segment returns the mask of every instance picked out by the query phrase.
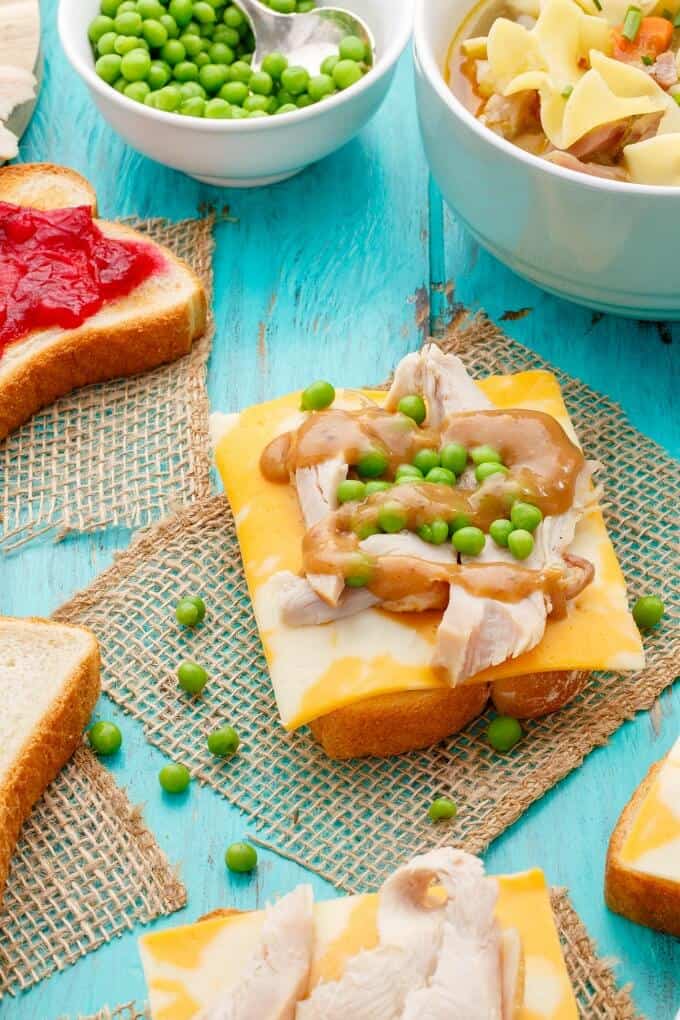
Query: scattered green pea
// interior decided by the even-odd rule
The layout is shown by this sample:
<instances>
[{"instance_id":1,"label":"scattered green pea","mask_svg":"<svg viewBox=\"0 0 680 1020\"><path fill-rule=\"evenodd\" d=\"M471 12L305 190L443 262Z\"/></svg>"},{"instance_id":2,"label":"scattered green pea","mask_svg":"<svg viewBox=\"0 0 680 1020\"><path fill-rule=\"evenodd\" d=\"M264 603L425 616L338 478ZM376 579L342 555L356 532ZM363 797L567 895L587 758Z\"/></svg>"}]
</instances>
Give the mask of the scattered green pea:
<instances>
[{"instance_id":1,"label":"scattered green pea","mask_svg":"<svg viewBox=\"0 0 680 1020\"><path fill-rule=\"evenodd\" d=\"M191 781L191 777L189 772L185 765L177 763L173 763L165 766L161 769L158 776L160 784L164 791L171 794L180 794L186 791Z\"/></svg>"},{"instance_id":2,"label":"scattered green pea","mask_svg":"<svg viewBox=\"0 0 680 1020\"><path fill-rule=\"evenodd\" d=\"M100 721L93 724L88 731L88 739L91 747L99 756L109 756L115 754L120 748L122 744L122 735L118 726L112 722L104 721Z\"/></svg>"},{"instance_id":3,"label":"scattered green pea","mask_svg":"<svg viewBox=\"0 0 680 1020\"><path fill-rule=\"evenodd\" d=\"M489 445L484 444L470 449L470 456L474 464L477 465L484 463L502 463L502 458L499 452Z\"/></svg>"},{"instance_id":4,"label":"scattered green pea","mask_svg":"<svg viewBox=\"0 0 680 1020\"><path fill-rule=\"evenodd\" d=\"M113 84L120 76L121 58L118 54L109 54L101 57L96 61L95 68L97 74L105 81L109 84Z\"/></svg>"},{"instance_id":5,"label":"scattered green pea","mask_svg":"<svg viewBox=\"0 0 680 1020\"><path fill-rule=\"evenodd\" d=\"M181 599L176 606L175 613L177 621L182 625L190 627L195 626L205 618L206 608L204 601L199 596L189 596Z\"/></svg>"},{"instance_id":6,"label":"scattered green pea","mask_svg":"<svg viewBox=\"0 0 680 1020\"><path fill-rule=\"evenodd\" d=\"M423 480L423 475L417 466L410 464L403 464L398 466L395 475L396 480L399 480L403 478L414 478L418 480Z\"/></svg>"},{"instance_id":7,"label":"scattered green pea","mask_svg":"<svg viewBox=\"0 0 680 1020\"><path fill-rule=\"evenodd\" d=\"M390 482L382 480L371 480L365 484L365 493L367 497L379 492L386 491L393 486Z\"/></svg>"},{"instance_id":8,"label":"scattered green pea","mask_svg":"<svg viewBox=\"0 0 680 1020\"><path fill-rule=\"evenodd\" d=\"M169 81L171 77L171 71L167 64L161 60L152 61L147 79L149 85L152 90L158 90L164 87Z\"/></svg>"},{"instance_id":9,"label":"scattered green pea","mask_svg":"<svg viewBox=\"0 0 680 1020\"><path fill-rule=\"evenodd\" d=\"M413 459L413 463L425 477L432 469L440 467L441 463L440 455L437 451L430 449L422 449L416 453Z\"/></svg>"},{"instance_id":10,"label":"scattered green pea","mask_svg":"<svg viewBox=\"0 0 680 1020\"><path fill-rule=\"evenodd\" d=\"M157 48L161 48L168 40L168 34L166 29L160 21L154 19L144 20L142 31L143 37L150 46Z\"/></svg>"},{"instance_id":11,"label":"scattered green pea","mask_svg":"<svg viewBox=\"0 0 680 1020\"><path fill-rule=\"evenodd\" d=\"M457 443L450 443L443 448L440 453L441 466L451 471L458 476L462 474L467 464L468 456L467 448Z\"/></svg>"},{"instance_id":12,"label":"scattered green pea","mask_svg":"<svg viewBox=\"0 0 680 1020\"><path fill-rule=\"evenodd\" d=\"M141 82L147 77L150 70L151 63L151 59L147 51L141 48L132 50L121 58L121 74L130 82Z\"/></svg>"},{"instance_id":13,"label":"scattered green pea","mask_svg":"<svg viewBox=\"0 0 680 1020\"><path fill-rule=\"evenodd\" d=\"M517 501L512 506L510 517L512 523L515 528L530 532L534 532L543 519L543 514L539 508L531 504L525 502Z\"/></svg>"},{"instance_id":14,"label":"scattered green pea","mask_svg":"<svg viewBox=\"0 0 680 1020\"><path fill-rule=\"evenodd\" d=\"M533 551L534 545L534 539L530 532L523 529L515 529L508 535L508 547L513 556L519 560L524 560L528 558Z\"/></svg>"},{"instance_id":15,"label":"scattered green pea","mask_svg":"<svg viewBox=\"0 0 680 1020\"><path fill-rule=\"evenodd\" d=\"M361 67L354 60L341 59L335 66L333 70L333 79L335 84L340 90L344 90L355 84L362 78L363 74Z\"/></svg>"},{"instance_id":16,"label":"scattered green pea","mask_svg":"<svg viewBox=\"0 0 680 1020\"><path fill-rule=\"evenodd\" d=\"M658 625L662 618L665 612L665 606L661 599L655 596L644 596L637 600L633 609L633 617L639 629L650 629Z\"/></svg>"},{"instance_id":17,"label":"scattered green pea","mask_svg":"<svg viewBox=\"0 0 680 1020\"><path fill-rule=\"evenodd\" d=\"M363 40L354 35L349 35L342 40L339 47L339 55L342 60L349 60L359 63L365 59L366 55L366 46Z\"/></svg>"},{"instance_id":18,"label":"scattered green pea","mask_svg":"<svg viewBox=\"0 0 680 1020\"><path fill-rule=\"evenodd\" d=\"M406 529L407 525L407 517L402 509L400 504L387 502L381 507L378 514L378 523L383 532L390 534L394 534Z\"/></svg>"},{"instance_id":19,"label":"scattered green pea","mask_svg":"<svg viewBox=\"0 0 680 1020\"><path fill-rule=\"evenodd\" d=\"M366 489L365 484L359 480L348 479L341 482L337 490L337 499L339 504L364 500L366 496Z\"/></svg>"},{"instance_id":20,"label":"scattered green pea","mask_svg":"<svg viewBox=\"0 0 680 1020\"><path fill-rule=\"evenodd\" d=\"M218 757L229 757L235 754L240 744L239 736L233 727L226 725L214 731L208 735L207 742L208 750L214 755Z\"/></svg>"},{"instance_id":21,"label":"scattered green pea","mask_svg":"<svg viewBox=\"0 0 680 1020\"><path fill-rule=\"evenodd\" d=\"M186 116L204 116L206 102L204 98L199 96L193 96L191 97L183 98L179 108L179 114Z\"/></svg>"},{"instance_id":22,"label":"scattered green pea","mask_svg":"<svg viewBox=\"0 0 680 1020\"><path fill-rule=\"evenodd\" d=\"M400 400L398 404L398 410L403 414L415 421L417 425L421 425L425 420L427 413L426 405L422 397L418 395L407 395Z\"/></svg>"},{"instance_id":23,"label":"scattered green pea","mask_svg":"<svg viewBox=\"0 0 680 1020\"><path fill-rule=\"evenodd\" d=\"M208 680L208 674L204 668L194 662L186 661L181 664L178 669L177 674L180 687L186 692L193 695L199 694L204 688Z\"/></svg>"},{"instance_id":24,"label":"scattered green pea","mask_svg":"<svg viewBox=\"0 0 680 1020\"><path fill-rule=\"evenodd\" d=\"M480 554L484 548L485 544L485 536L482 530L473 526L466 526L454 532L452 539L453 544L456 550L462 554L470 556L476 556Z\"/></svg>"},{"instance_id":25,"label":"scattered green pea","mask_svg":"<svg viewBox=\"0 0 680 1020\"><path fill-rule=\"evenodd\" d=\"M127 83L126 84L122 93L135 101L143 103L150 92L150 88L146 81L136 81Z\"/></svg>"},{"instance_id":26,"label":"scattered green pea","mask_svg":"<svg viewBox=\"0 0 680 1020\"><path fill-rule=\"evenodd\" d=\"M107 31L114 29L120 35L137 37L141 34L143 26L143 20L139 14L135 11L126 11L116 15L111 29L107 28Z\"/></svg>"},{"instance_id":27,"label":"scattered green pea","mask_svg":"<svg viewBox=\"0 0 680 1020\"><path fill-rule=\"evenodd\" d=\"M336 395L335 390L331 383L320 380L307 387L302 394L301 403L301 410L306 411L318 411L326 409L333 404Z\"/></svg>"},{"instance_id":28,"label":"scattered green pea","mask_svg":"<svg viewBox=\"0 0 680 1020\"><path fill-rule=\"evenodd\" d=\"M434 519L430 525L432 538L431 539L433 545L442 545L449 539L449 532L448 523L441 519Z\"/></svg>"},{"instance_id":29,"label":"scattered green pea","mask_svg":"<svg viewBox=\"0 0 680 1020\"><path fill-rule=\"evenodd\" d=\"M334 70L340 59L339 55L329 55L322 63L320 69L322 73L332 77Z\"/></svg>"},{"instance_id":30,"label":"scattered green pea","mask_svg":"<svg viewBox=\"0 0 680 1020\"><path fill-rule=\"evenodd\" d=\"M418 536L424 541L430 544L433 544L432 529L431 525L425 523L418 528L417 531Z\"/></svg>"},{"instance_id":31,"label":"scattered green pea","mask_svg":"<svg viewBox=\"0 0 680 1020\"><path fill-rule=\"evenodd\" d=\"M310 78L309 74L305 68L293 66L288 66L281 74L280 79L282 87L295 97L299 96L306 91Z\"/></svg>"},{"instance_id":32,"label":"scattered green pea","mask_svg":"<svg viewBox=\"0 0 680 1020\"><path fill-rule=\"evenodd\" d=\"M355 532L360 540L366 539L380 532L378 526L370 521L364 521L359 523L355 530Z\"/></svg>"},{"instance_id":33,"label":"scattered green pea","mask_svg":"<svg viewBox=\"0 0 680 1020\"><path fill-rule=\"evenodd\" d=\"M249 93L247 85L243 82L229 81L222 86L219 93L219 97L233 105L241 107L248 97Z\"/></svg>"},{"instance_id":34,"label":"scattered green pea","mask_svg":"<svg viewBox=\"0 0 680 1020\"><path fill-rule=\"evenodd\" d=\"M444 820L450 820L455 818L457 814L457 806L450 798L440 797L433 801L428 810L428 815L433 822Z\"/></svg>"},{"instance_id":35,"label":"scattered green pea","mask_svg":"<svg viewBox=\"0 0 680 1020\"><path fill-rule=\"evenodd\" d=\"M244 103L242 108L249 113L257 112L262 113L266 113L268 108L269 102L268 97L250 93Z\"/></svg>"},{"instance_id":36,"label":"scattered green pea","mask_svg":"<svg viewBox=\"0 0 680 1020\"><path fill-rule=\"evenodd\" d=\"M477 465L475 469L475 477L480 484L493 475L498 474L508 475L508 469L503 465L499 463L489 461L485 461Z\"/></svg>"},{"instance_id":37,"label":"scattered green pea","mask_svg":"<svg viewBox=\"0 0 680 1020\"><path fill-rule=\"evenodd\" d=\"M308 85L308 94L313 102L317 102L336 91L333 78L329 75L324 74L320 74L310 78Z\"/></svg>"},{"instance_id":38,"label":"scattered green pea","mask_svg":"<svg viewBox=\"0 0 680 1020\"><path fill-rule=\"evenodd\" d=\"M498 716L492 720L487 730L487 737L488 741L493 748L500 752L506 752L512 749L522 737L523 733L520 723L516 719L505 716Z\"/></svg>"},{"instance_id":39,"label":"scattered green pea","mask_svg":"<svg viewBox=\"0 0 680 1020\"><path fill-rule=\"evenodd\" d=\"M96 51L98 56L102 56L114 53L115 51L115 42L117 37L115 32L111 31L104 34L99 38L96 44Z\"/></svg>"},{"instance_id":40,"label":"scattered green pea","mask_svg":"<svg viewBox=\"0 0 680 1020\"><path fill-rule=\"evenodd\" d=\"M472 522L469 516L461 513L462 514L456 514L449 524L449 530L451 537L457 532L464 528L471 527Z\"/></svg>"},{"instance_id":41,"label":"scattered green pea","mask_svg":"<svg viewBox=\"0 0 680 1020\"><path fill-rule=\"evenodd\" d=\"M387 470L389 463L388 458L384 452L380 450L372 450L366 452L360 457L356 466L358 472L362 478L376 479L383 475Z\"/></svg>"},{"instance_id":42,"label":"scattered green pea","mask_svg":"<svg viewBox=\"0 0 680 1020\"><path fill-rule=\"evenodd\" d=\"M435 467L430 470L426 476L426 481L432 484L437 484L453 486L456 481L456 477L454 473L443 467Z\"/></svg>"},{"instance_id":43,"label":"scattered green pea","mask_svg":"<svg viewBox=\"0 0 680 1020\"><path fill-rule=\"evenodd\" d=\"M257 853L255 849L252 845L245 842L237 842L229 846L225 854L225 862L228 869L233 872L240 873L248 873L254 870L257 865Z\"/></svg>"},{"instance_id":44,"label":"scattered green pea","mask_svg":"<svg viewBox=\"0 0 680 1020\"><path fill-rule=\"evenodd\" d=\"M502 547L507 548L509 535L514 529L511 521L504 519L499 519L492 522L489 528L489 533L491 537L497 545Z\"/></svg>"}]
</instances>

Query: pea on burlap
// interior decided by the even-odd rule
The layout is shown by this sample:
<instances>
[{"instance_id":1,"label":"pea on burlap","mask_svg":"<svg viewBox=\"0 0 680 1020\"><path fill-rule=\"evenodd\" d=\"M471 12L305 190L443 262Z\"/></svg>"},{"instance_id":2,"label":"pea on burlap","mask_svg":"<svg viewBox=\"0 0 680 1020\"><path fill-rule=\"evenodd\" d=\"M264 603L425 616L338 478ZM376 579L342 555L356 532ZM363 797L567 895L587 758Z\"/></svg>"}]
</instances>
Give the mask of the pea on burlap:
<instances>
[{"instance_id":1,"label":"pea on burlap","mask_svg":"<svg viewBox=\"0 0 680 1020\"><path fill-rule=\"evenodd\" d=\"M213 330L211 319L206 334L195 343L189 356L148 373L77 390L37 414L0 444L0 553L10 551L42 534L60 539L71 532L90 532L114 526L136 527L146 525L177 508L209 494L208 417L209 410L205 380ZM210 299L212 289L213 215L175 223L162 219L124 220L186 260L203 281Z\"/></svg>"},{"instance_id":2,"label":"pea on burlap","mask_svg":"<svg viewBox=\"0 0 680 1020\"><path fill-rule=\"evenodd\" d=\"M139 924L179 909L186 903L186 893L139 814L87 747L82 746L48 789L25 824L12 863L0 918L0 997L22 991Z\"/></svg>"},{"instance_id":3,"label":"pea on burlap","mask_svg":"<svg viewBox=\"0 0 680 1020\"><path fill-rule=\"evenodd\" d=\"M578 915L572 907L565 890L554 888L550 894L561 945L570 978L583 1020L641 1020L640 1015L636 1013L627 988L618 989L613 971L608 963L597 956L596 949ZM150 1013L147 1006L139 1008L133 1003L128 1003L113 1010L106 1008L94 1015L87 1017L79 1016L77 1020L150 1020Z\"/></svg>"}]
</instances>

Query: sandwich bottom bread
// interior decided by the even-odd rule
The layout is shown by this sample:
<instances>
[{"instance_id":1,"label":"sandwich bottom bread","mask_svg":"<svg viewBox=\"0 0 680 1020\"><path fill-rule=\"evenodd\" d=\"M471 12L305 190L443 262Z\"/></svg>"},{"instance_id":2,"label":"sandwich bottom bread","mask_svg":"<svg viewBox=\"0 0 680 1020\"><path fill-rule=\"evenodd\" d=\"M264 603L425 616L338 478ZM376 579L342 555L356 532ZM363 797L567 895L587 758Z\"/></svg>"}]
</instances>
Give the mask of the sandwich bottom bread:
<instances>
[{"instance_id":1,"label":"sandwich bottom bread","mask_svg":"<svg viewBox=\"0 0 680 1020\"><path fill-rule=\"evenodd\" d=\"M140 946L153 1020L214 1020L279 1017L296 1020L416 1020L424 1016L446 1016L454 1020L469 1020L473 1017L511 1020L576 1020L578 1011L560 945L544 876L538 869L510 876L487 877L480 859L446 846L414 858L389 877L377 894L347 897L315 904L310 886L300 886L264 911L241 913L234 911L216 912L198 923L141 937Z\"/></svg>"},{"instance_id":2,"label":"sandwich bottom bread","mask_svg":"<svg viewBox=\"0 0 680 1020\"><path fill-rule=\"evenodd\" d=\"M23 824L37 801L77 748L100 691L100 662L98 645L94 635L85 629L37 619L17 619L0 617L0 900L9 871L11 858Z\"/></svg>"},{"instance_id":3,"label":"sandwich bottom bread","mask_svg":"<svg viewBox=\"0 0 680 1020\"><path fill-rule=\"evenodd\" d=\"M680 937L680 737L666 757L652 767L623 811L611 838L608 851L605 878L605 900L611 910L639 924Z\"/></svg>"}]
</instances>

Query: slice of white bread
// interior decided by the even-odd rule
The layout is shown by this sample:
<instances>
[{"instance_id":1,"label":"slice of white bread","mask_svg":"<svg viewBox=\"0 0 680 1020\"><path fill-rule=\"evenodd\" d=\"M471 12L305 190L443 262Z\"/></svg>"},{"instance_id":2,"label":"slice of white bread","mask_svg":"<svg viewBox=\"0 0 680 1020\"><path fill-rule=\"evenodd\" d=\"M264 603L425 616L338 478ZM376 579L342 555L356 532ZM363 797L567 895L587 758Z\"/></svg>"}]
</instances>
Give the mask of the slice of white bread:
<instances>
[{"instance_id":1,"label":"slice of white bread","mask_svg":"<svg viewBox=\"0 0 680 1020\"><path fill-rule=\"evenodd\" d=\"M156 245L140 233L119 224L97 220L99 228L109 237L151 244L163 255L164 268L151 276L127 296L108 303L79 327L69 330L54 328L34 331L24 338L8 346L0 357L0 440L23 424L38 410L78 387L146 371L187 354L193 343L206 329L207 301L202 283L189 267L166 248ZM0 169L0 200L43 209L95 204L93 189L79 175L50 165L27 164Z\"/></svg>"},{"instance_id":2,"label":"slice of white bread","mask_svg":"<svg viewBox=\"0 0 680 1020\"><path fill-rule=\"evenodd\" d=\"M97 640L89 630L43 620L0 617L0 899L9 872L10 860L24 822L48 785L71 756L79 744L100 691L100 660Z\"/></svg>"},{"instance_id":3,"label":"slice of white bread","mask_svg":"<svg viewBox=\"0 0 680 1020\"><path fill-rule=\"evenodd\" d=\"M605 880L605 900L610 909L636 923L680 937L680 739L664 759L652 767L623 811L611 838L607 856ZM627 841L638 823L637 850L644 853L632 853ZM639 817L644 809L645 817Z\"/></svg>"}]
</instances>

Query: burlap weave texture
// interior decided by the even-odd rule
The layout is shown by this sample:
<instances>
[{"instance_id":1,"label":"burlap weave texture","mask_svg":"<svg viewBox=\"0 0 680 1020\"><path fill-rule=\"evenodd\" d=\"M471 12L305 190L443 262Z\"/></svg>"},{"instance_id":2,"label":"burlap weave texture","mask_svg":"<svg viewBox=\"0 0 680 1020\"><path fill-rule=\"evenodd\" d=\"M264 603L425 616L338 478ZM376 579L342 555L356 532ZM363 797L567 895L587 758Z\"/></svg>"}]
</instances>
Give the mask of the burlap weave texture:
<instances>
[{"instance_id":1,"label":"burlap weave texture","mask_svg":"<svg viewBox=\"0 0 680 1020\"><path fill-rule=\"evenodd\" d=\"M212 318L205 335L195 343L190 354L178 361L148 373L77 390L35 415L28 423L0 443L0 553L10 551L43 534L61 539L70 532L90 532L114 526L139 527L157 520L175 508L207 495L210 488L208 446L208 403L205 378L213 331ZM124 221L186 260L203 281L210 302L212 290L213 214L202 219L173 222L162 219Z\"/></svg>"}]
</instances>

